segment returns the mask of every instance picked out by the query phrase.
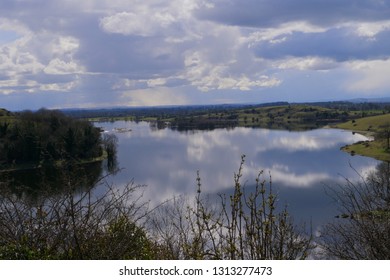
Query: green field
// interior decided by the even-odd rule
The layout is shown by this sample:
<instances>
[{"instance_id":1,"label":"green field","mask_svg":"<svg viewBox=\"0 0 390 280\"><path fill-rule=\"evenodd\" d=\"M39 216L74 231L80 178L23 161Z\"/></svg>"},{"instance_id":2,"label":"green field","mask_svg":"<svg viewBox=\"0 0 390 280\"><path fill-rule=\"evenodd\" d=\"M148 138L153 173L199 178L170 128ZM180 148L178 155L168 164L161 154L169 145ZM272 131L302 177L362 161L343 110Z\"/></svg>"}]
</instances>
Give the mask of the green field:
<instances>
[{"instance_id":1,"label":"green field","mask_svg":"<svg viewBox=\"0 0 390 280\"><path fill-rule=\"evenodd\" d=\"M374 138L374 141L369 141L359 142L352 145L348 145L342 148L343 150L352 154L357 154L374 158L384 161L390 161L390 152L387 148L386 140L375 139L376 133L385 128L386 127L390 126L390 114L384 114L382 115L367 117L349 121L335 126L338 128L349 130Z\"/></svg>"},{"instance_id":2,"label":"green field","mask_svg":"<svg viewBox=\"0 0 390 280\"><path fill-rule=\"evenodd\" d=\"M191 110L177 114L177 112L165 112L159 115L152 111L137 118L140 120L147 121L154 121L163 124L167 124L174 128L183 129L209 129L231 127L251 127L275 129L294 130L296 131L319 128L331 124L338 123L357 118L360 113L356 111L332 108L325 108L320 106L301 104L293 104L289 105L267 106L247 106L244 108L211 108L208 110Z\"/></svg>"},{"instance_id":3,"label":"green field","mask_svg":"<svg viewBox=\"0 0 390 280\"><path fill-rule=\"evenodd\" d=\"M337 125L338 128L346 129L349 130L365 132L365 133L376 132L379 128L380 126L384 126L388 124L390 124L390 114L383 114L381 115L367 117L349 121L348 122Z\"/></svg>"},{"instance_id":4,"label":"green field","mask_svg":"<svg viewBox=\"0 0 390 280\"><path fill-rule=\"evenodd\" d=\"M245 109L238 111L238 120L240 126L263 127L274 128L279 128L291 130L302 130L320 127L331 122L336 122L345 119L345 120L349 118L349 113L317 106L297 105L286 105L284 106L275 106L254 108L249 110Z\"/></svg>"}]
</instances>

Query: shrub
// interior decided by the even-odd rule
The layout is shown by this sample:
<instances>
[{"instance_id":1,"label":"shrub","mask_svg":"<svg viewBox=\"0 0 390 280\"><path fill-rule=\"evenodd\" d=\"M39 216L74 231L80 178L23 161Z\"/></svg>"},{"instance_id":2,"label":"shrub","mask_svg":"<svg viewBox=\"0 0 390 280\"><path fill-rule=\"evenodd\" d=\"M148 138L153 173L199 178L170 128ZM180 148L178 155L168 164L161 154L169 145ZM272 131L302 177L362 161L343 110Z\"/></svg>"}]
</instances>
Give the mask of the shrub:
<instances>
[{"instance_id":1,"label":"shrub","mask_svg":"<svg viewBox=\"0 0 390 280\"><path fill-rule=\"evenodd\" d=\"M346 179L345 185L329 188L329 192L338 204L340 208L338 217L344 219L338 219L327 224L323 229L321 233L321 245L327 258L364 260L365 259L390 259L390 164L385 162L378 165L377 170L364 177L360 174L360 180L356 182Z\"/></svg>"},{"instance_id":2,"label":"shrub","mask_svg":"<svg viewBox=\"0 0 390 280\"><path fill-rule=\"evenodd\" d=\"M90 189L77 193L73 192L70 185L67 193L59 196L42 198L39 204L34 204L27 200L8 193L1 196L0 201L0 259L146 259L153 258L152 243L148 238L146 232L140 224L140 220L146 215L147 209L144 204L138 204L137 192L142 186L135 185L131 182L120 191L105 184L106 190L103 194L98 196Z\"/></svg>"},{"instance_id":3,"label":"shrub","mask_svg":"<svg viewBox=\"0 0 390 280\"><path fill-rule=\"evenodd\" d=\"M229 259L233 260L242 259L306 259L313 248L312 235L298 229L294 224L286 208L280 211L276 207L277 196L272 192L272 183L262 179L264 172L260 172L257 178L254 191L249 193L243 187L241 180L245 156L243 156L238 173L234 175L234 193L228 199L225 194L220 195L220 205L210 204L207 199L202 193L200 176L198 172L197 183L197 193L192 204L184 198L176 198L160 209L153 220L153 231L158 241L168 250L167 257L179 259Z\"/></svg>"}]
</instances>

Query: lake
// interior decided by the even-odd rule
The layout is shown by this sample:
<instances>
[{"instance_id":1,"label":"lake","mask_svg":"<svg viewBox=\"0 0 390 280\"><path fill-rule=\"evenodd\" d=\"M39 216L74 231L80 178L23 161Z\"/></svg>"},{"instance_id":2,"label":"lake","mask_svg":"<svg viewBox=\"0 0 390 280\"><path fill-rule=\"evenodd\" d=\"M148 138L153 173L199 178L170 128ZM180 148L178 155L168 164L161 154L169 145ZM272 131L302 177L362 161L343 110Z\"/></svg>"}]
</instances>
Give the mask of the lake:
<instances>
[{"instance_id":1,"label":"lake","mask_svg":"<svg viewBox=\"0 0 390 280\"><path fill-rule=\"evenodd\" d=\"M279 205L283 206L287 204L289 211L297 222L313 223L313 229L334 218L337 212L337 207L325 191L326 187L344 184L346 178L357 181L360 175L373 171L380 162L370 158L350 155L341 151L340 147L368 138L361 135L337 129L321 129L298 132L249 128L217 129L209 131L195 131L179 132L168 128L158 129L145 122L136 123L132 122L119 121L111 123L96 123L96 126L102 127L107 133L115 133L118 138L118 153L117 158L120 171L106 180L119 188L132 180L137 184L147 184L144 196L153 206L179 195L195 196L197 172L199 169L203 192L213 197L220 193L232 192L234 185L233 176L238 170L242 154L246 155L243 180L247 189L254 185L256 176L260 170L264 170L268 180L271 175L273 190L278 193Z\"/></svg>"}]
</instances>

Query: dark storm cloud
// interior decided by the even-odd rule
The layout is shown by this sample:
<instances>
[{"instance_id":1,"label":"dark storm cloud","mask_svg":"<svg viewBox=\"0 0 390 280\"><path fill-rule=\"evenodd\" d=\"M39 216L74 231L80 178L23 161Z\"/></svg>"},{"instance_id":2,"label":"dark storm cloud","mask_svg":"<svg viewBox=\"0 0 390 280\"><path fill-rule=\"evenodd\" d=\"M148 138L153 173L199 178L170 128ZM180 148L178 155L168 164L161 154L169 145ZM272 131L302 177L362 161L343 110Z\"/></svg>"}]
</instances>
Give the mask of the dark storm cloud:
<instances>
[{"instance_id":1,"label":"dark storm cloud","mask_svg":"<svg viewBox=\"0 0 390 280\"><path fill-rule=\"evenodd\" d=\"M317 33L313 33L293 32L292 34L280 36L279 38L275 38L275 42L269 41L259 44L256 48L256 54L261 57L272 59L278 59L290 56L296 57L317 56L330 58L337 61L360 60L385 59L390 57L390 30L381 32L374 37L359 36L348 28L341 28L339 29L331 29L325 32Z\"/></svg>"},{"instance_id":2,"label":"dark storm cloud","mask_svg":"<svg viewBox=\"0 0 390 280\"><path fill-rule=\"evenodd\" d=\"M273 27L283 23L295 21L306 21L316 25L324 26L351 21L371 21L386 20L390 18L390 1L362 0L242 0L238 1L224 0L212 0L213 8L205 6L196 12L199 18L231 25L258 27Z\"/></svg>"}]
</instances>

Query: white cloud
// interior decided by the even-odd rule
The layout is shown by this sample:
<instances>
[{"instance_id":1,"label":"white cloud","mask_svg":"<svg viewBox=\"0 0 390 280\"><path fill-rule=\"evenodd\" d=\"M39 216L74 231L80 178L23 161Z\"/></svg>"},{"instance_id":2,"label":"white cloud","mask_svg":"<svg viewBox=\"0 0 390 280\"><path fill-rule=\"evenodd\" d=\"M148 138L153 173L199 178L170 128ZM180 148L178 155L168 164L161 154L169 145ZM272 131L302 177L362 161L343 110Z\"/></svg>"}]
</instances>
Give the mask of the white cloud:
<instances>
[{"instance_id":1,"label":"white cloud","mask_svg":"<svg viewBox=\"0 0 390 280\"><path fill-rule=\"evenodd\" d=\"M32 77L44 69L44 66L33 53L32 54L26 45L28 40L24 37L10 43L0 46L0 73L4 75L2 80L0 82L0 94L4 94L6 95L17 92L32 92L36 90L38 83L32 80Z\"/></svg>"},{"instance_id":2,"label":"white cloud","mask_svg":"<svg viewBox=\"0 0 390 280\"><path fill-rule=\"evenodd\" d=\"M294 22L290 22L282 24L276 27L263 28L255 29L248 29L251 30L256 30L251 32L246 36L242 38L243 43L247 43L249 47L259 42L265 41L269 41L275 43L282 41L285 39L284 35L288 35L294 32L311 33L321 33L326 31L327 29L323 27L316 26L304 21L296 21Z\"/></svg>"},{"instance_id":3,"label":"white cloud","mask_svg":"<svg viewBox=\"0 0 390 280\"><path fill-rule=\"evenodd\" d=\"M371 94L376 91L383 91L388 92L390 88L390 80L388 75L390 67L390 59L386 60L360 61L351 62L346 64L346 68L348 68L351 72L351 78L346 82L345 87L348 91L355 92L359 92L369 94Z\"/></svg>"},{"instance_id":4,"label":"white cloud","mask_svg":"<svg viewBox=\"0 0 390 280\"><path fill-rule=\"evenodd\" d=\"M188 35L183 32L190 26L189 22L192 22L192 12L198 5L196 0L178 0L167 2L157 0L153 0L146 3L143 1L134 1L130 8L127 4L123 4L115 10L122 10L101 18L100 23L101 28L106 32L115 33L126 35L151 36L165 36L169 42L178 41Z\"/></svg>"},{"instance_id":5,"label":"white cloud","mask_svg":"<svg viewBox=\"0 0 390 280\"><path fill-rule=\"evenodd\" d=\"M35 74L43 68L43 64L39 62L38 58L29 50L28 45L28 39L24 38L15 41L9 44L0 47L0 69L3 74L11 76L16 76L20 74Z\"/></svg>"},{"instance_id":6,"label":"white cloud","mask_svg":"<svg viewBox=\"0 0 390 280\"><path fill-rule=\"evenodd\" d=\"M340 64L333 60L329 58L315 57L302 57L300 58L294 57L283 59L272 62L275 68L284 69L310 70L328 70L340 67Z\"/></svg>"},{"instance_id":7,"label":"white cloud","mask_svg":"<svg viewBox=\"0 0 390 280\"><path fill-rule=\"evenodd\" d=\"M172 105L180 105L187 104L188 102L185 96L172 89L161 87L155 87L157 88L152 88L140 90L136 90L124 92L121 96L121 103L116 105L129 106L149 106Z\"/></svg>"},{"instance_id":8,"label":"white cloud","mask_svg":"<svg viewBox=\"0 0 390 280\"><path fill-rule=\"evenodd\" d=\"M18 93L22 92L31 93L46 91L57 92L70 91L78 85L77 77L73 77L74 81L60 81L54 76L68 74L83 73L84 69L73 57L79 47L79 42L76 38L68 36L60 36L56 34L52 34L46 31L34 36L33 33L24 30L23 36L9 43L0 46L0 71L4 76L3 80L0 84L0 93L5 94Z\"/></svg>"},{"instance_id":9,"label":"white cloud","mask_svg":"<svg viewBox=\"0 0 390 280\"><path fill-rule=\"evenodd\" d=\"M166 84L168 80L179 80L186 81L201 91L222 90L238 90L247 91L257 88L277 86L282 82L274 77L270 77L263 73L264 68L258 66L258 60L248 51L245 40L241 40L241 32L235 27L222 26L211 22L198 22L192 16L191 11L201 4L191 1L185 1L192 4L187 7L180 2L169 5L169 13L167 8L156 11L152 5L147 7L143 6L133 9L133 12L124 12L103 18L100 25L105 31L119 33L126 35L153 36L165 36L164 43L173 44L184 44L185 49L180 47L178 55L183 57L184 69L179 72L168 74L171 76L162 76L145 80L128 79L121 85L116 84L115 89L126 84L131 87L142 86L145 82L148 87L160 86ZM177 51L168 48L162 52L166 53ZM154 48L163 48L164 44L160 44ZM246 70L242 69L245 64Z\"/></svg>"},{"instance_id":10,"label":"white cloud","mask_svg":"<svg viewBox=\"0 0 390 280\"><path fill-rule=\"evenodd\" d=\"M80 46L80 43L78 39L70 36L61 37L63 36L54 39L51 48L52 46L52 55L57 57L58 56L63 56L67 55L71 57L75 54Z\"/></svg>"},{"instance_id":11,"label":"white cloud","mask_svg":"<svg viewBox=\"0 0 390 280\"><path fill-rule=\"evenodd\" d=\"M368 37L374 39L377 34L383 31L388 30L390 29L390 23L389 19L384 21L372 22L358 22L346 24L349 25L356 30L356 33L360 36Z\"/></svg>"},{"instance_id":12,"label":"white cloud","mask_svg":"<svg viewBox=\"0 0 390 280\"><path fill-rule=\"evenodd\" d=\"M271 169L272 171L272 177L274 182L280 182L287 185L291 187L311 187L317 183L319 183L331 178L333 178L329 174L323 173L307 173L299 174L292 172L288 166L273 165Z\"/></svg>"},{"instance_id":13,"label":"white cloud","mask_svg":"<svg viewBox=\"0 0 390 280\"><path fill-rule=\"evenodd\" d=\"M56 59L51 60L47 66L45 67L43 71L47 74L59 75L68 74L82 73L83 72L83 68L73 61L66 62L58 58L54 58Z\"/></svg>"},{"instance_id":14,"label":"white cloud","mask_svg":"<svg viewBox=\"0 0 390 280\"><path fill-rule=\"evenodd\" d=\"M284 131L277 133L272 133L275 138L271 140L273 141L265 140L264 139L264 143L268 143L268 145L256 146L256 152L261 152L272 149L286 151L284 152L311 151L317 151L330 148L344 145L344 142L340 142L342 139L348 143L352 143L363 140L368 140L365 136L358 134L353 134L349 133L341 138L334 137L334 132L329 131L325 129L316 130L308 131L304 133L300 132L290 132L287 136ZM260 130L257 135L256 139L269 138L268 134L264 134L264 130Z\"/></svg>"},{"instance_id":15,"label":"white cloud","mask_svg":"<svg viewBox=\"0 0 390 280\"><path fill-rule=\"evenodd\" d=\"M151 16L144 13L121 12L111 16L106 17L101 20L101 26L105 32L116 33L127 35L151 36L156 34L160 28L167 27L170 23L170 19L172 23L174 18L170 18L169 15L160 15L156 17Z\"/></svg>"},{"instance_id":16,"label":"white cloud","mask_svg":"<svg viewBox=\"0 0 390 280\"><path fill-rule=\"evenodd\" d=\"M163 78L156 78L154 79L150 79L146 81L148 86L151 87L155 87L164 86L167 82L167 80Z\"/></svg>"},{"instance_id":17,"label":"white cloud","mask_svg":"<svg viewBox=\"0 0 390 280\"><path fill-rule=\"evenodd\" d=\"M237 89L245 91L260 87L272 87L277 86L282 82L276 78L269 77L260 73L246 73L249 72L240 68L243 72L236 72L235 70L240 62L236 60L235 61L233 56L230 61L222 61L218 64L210 62L206 54L199 52L195 52L191 53L187 53L184 63L186 67L184 74L180 77L189 81L200 90L206 92L212 90L216 90Z\"/></svg>"},{"instance_id":18,"label":"white cloud","mask_svg":"<svg viewBox=\"0 0 390 280\"><path fill-rule=\"evenodd\" d=\"M237 145L228 137L226 131L222 130L216 130L214 131L210 131L200 134L195 134L190 137L187 141L187 154L188 158L192 161L196 161L204 163L208 162L213 161L212 155L215 149L228 149L231 151L237 151L238 149Z\"/></svg>"},{"instance_id":19,"label":"white cloud","mask_svg":"<svg viewBox=\"0 0 390 280\"><path fill-rule=\"evenodd\" d=\"M63 92L67 92L71 90L76 88L78 86L78 82L79 81L75 80L74 81L66 83L58 83L42 84L39 86L39 90L42 91L46 91Z\"/></svg>"}]
</instances>

